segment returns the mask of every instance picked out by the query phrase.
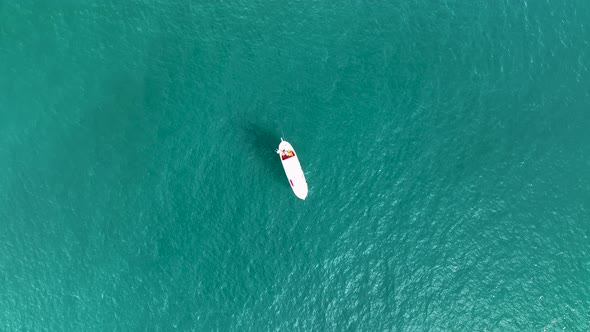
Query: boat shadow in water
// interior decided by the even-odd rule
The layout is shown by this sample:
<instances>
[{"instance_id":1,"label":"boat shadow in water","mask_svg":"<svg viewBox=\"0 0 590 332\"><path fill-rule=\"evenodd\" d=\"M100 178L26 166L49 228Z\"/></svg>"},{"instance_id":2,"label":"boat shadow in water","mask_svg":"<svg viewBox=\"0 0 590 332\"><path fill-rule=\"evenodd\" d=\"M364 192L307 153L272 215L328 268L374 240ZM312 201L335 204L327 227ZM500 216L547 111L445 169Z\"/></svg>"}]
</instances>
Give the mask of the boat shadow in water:
<instances>
[{"instance_id":1,"label":"boat shadow in water","mask_svg":"<svg viewBox=\"0 0 590 332\"><path fill-rule=\"evenodd\" d=\"M274 134L270 131L259 125L254 123L248 123L241 128L245 134L248 147L257 160L257 162L261 164L265 174L269 174L276 182L284 184L287 181L278 156L275 151L280 143L280 135Z\"/></svg>"}]
</instances>

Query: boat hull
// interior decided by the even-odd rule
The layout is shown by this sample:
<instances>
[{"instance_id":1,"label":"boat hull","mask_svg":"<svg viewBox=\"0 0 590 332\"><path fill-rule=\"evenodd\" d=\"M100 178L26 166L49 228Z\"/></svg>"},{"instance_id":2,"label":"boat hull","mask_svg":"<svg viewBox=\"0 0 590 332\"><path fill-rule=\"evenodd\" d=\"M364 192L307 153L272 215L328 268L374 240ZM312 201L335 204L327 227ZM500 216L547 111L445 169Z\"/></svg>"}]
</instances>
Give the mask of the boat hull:
<instances>
[{"instance_id":1,"label":"boat hull","mask_svg":"<svg viewBox=\"0 0 590 332\"><path fill-rule=\"evenodd\" d=\"M308 185L302 169L297 155L291 144L286 141L282 141L277 152L280 156L282 164L292 190L297 197L304 201L308 193Z\"/></svg>"}]
</instances>

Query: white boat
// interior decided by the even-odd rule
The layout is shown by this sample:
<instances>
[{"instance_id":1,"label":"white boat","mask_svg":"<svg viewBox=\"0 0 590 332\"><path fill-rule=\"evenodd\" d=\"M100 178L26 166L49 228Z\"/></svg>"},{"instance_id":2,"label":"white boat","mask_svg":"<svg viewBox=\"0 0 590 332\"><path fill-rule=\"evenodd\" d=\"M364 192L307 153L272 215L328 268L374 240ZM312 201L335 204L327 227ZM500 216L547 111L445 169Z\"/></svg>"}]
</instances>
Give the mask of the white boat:
<instances>
[{"instance_id":1,"label":"white boat","mask_svg":"<svg viewBox=\"0 0 590 332\"><path fill-rule=\"evenodd\" d=\"M277 151L276 151L280 156L282 164L291 187L297 197L304 200L308 193L308 185L296 153L291 144L281 138L281 142Z\"/></svg>"}]
</instances>

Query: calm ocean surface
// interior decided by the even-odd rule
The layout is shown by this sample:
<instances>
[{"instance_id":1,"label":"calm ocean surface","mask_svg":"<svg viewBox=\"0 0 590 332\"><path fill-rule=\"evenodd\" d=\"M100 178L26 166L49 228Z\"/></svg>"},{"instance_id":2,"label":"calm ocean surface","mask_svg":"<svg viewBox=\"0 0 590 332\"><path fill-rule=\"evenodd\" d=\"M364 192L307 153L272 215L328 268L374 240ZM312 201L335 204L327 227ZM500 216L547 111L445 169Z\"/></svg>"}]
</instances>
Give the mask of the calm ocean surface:
<instances>
[{"instance_id":1,"label":"calm ocean surface","mask_svg":"<svg viewBox=\"0 0 590 332\"><path fill-rule=\"evenodd\" d=\"M5 331L358 331L590 331L590 0L486 1L236 1L224 2L20 0L0 2L0 330ZM282 135L295 146L311 188L305 202L293 196L275 150Z\"/></svg>"}]
</instances>

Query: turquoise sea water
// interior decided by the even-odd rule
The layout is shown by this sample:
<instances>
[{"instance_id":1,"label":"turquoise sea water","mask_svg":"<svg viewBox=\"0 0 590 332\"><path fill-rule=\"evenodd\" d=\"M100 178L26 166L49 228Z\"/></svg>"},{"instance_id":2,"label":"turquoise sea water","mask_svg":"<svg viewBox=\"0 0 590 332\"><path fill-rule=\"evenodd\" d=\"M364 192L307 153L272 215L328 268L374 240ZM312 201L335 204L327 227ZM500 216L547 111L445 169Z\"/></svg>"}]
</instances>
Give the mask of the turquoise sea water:
<instances>
[{"instance_id":1,"label":"turquoise sea water","mask_svg":"<svg viewBox=\"0 0 590 332\"><path fill-rule=\"evenodd\" d=\"M193 330L200 331L499 331L590 331L590 2L583 0L519 1L284 1L189 2L151 1L18 1L0 2L0 324L0 330L71 331ZM306 201L300 201L291 192L275 150L283 134L296 148L311 190Z\"/></svg>"}]
</instances>

